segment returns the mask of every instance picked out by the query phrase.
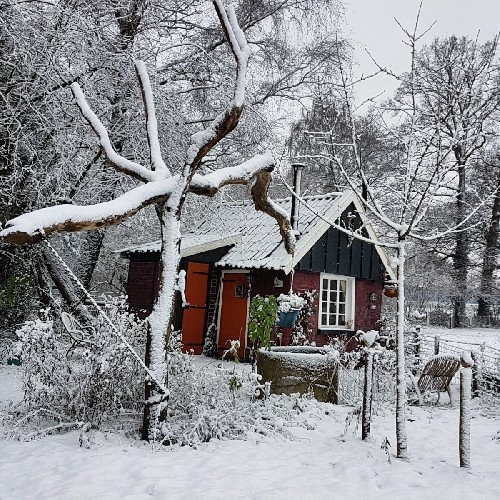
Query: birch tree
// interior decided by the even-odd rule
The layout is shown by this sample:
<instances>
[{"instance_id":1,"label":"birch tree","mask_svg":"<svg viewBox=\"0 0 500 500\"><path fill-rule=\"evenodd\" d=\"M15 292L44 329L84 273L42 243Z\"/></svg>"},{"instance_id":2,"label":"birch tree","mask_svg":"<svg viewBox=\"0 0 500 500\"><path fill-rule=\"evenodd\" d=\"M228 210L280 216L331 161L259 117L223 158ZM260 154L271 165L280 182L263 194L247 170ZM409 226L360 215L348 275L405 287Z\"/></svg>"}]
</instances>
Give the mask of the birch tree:
<instances>
[{"instance_id":1,"label":"birch tree","mask_svg":"<svg viewBox=\"0 0 500 500\"><path fill-rule=\"evenodd\" d=\"M153 94L145 63L136 61L136 70L144 104L149 152L149 167L121 156L113 146L106 127L91 109L79 84L75 82L71 86L78 108L96 135L102 152L106 157L108 165L115 170L140 181L141 185L110 201L88 206L63 205L49 207L17 217L8 221L0 236L6 242L17 244L35 243L57 232L87 231L120 223L148 205L154 205L160 218L162 235L160 292L152 313L149 318L150 338L148 353L150 369L156 385L151 387L145 410L145 420L148 424L143 427L143 437L150 437L156 425L155 419L148 419L150 407L168 399L167 389L162 388L166 378L165 339L171 328L176 296L175 287L180 258L180 223L183 207L188 193L213 197L223 186L234 184L250 184L255 207L275 218L287 251L292 254L294 247L294 238L287 215L267 196L274 163L271 153L262 153L239 165L223 168L205 175L198 173L203 160L214 147L237 126L244 106L247 66L250 50L244 35L238 24L233 7L224 8L221 0L214 0L213 4L236 66L233 94L225 109L203 130L191 135L183 164L177 173L173 173L162 157Z\"/></svg>"}]
</instances>

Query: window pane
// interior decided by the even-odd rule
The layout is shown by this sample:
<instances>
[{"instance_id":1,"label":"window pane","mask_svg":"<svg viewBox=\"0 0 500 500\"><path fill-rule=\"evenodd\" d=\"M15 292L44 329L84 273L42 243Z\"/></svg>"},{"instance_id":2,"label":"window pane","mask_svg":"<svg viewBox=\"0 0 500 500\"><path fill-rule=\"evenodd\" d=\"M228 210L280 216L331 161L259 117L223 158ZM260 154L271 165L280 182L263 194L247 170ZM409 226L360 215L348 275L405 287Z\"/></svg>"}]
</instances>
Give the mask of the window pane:
<instances>
[{"instance_id":1,"label":"window pane","mask_svg":"<svg viewBox=\"0 0 500 500\"><path fill-rule=\"evenodd\" d=\"M346 312L351 309L353 297L351 297L352 287L352 283L350 279L344 279L336 278L331 275L325 275L321 280L321 292L319 317L321 326L333 328L338 327L345 328L348 321L352 319Z\"/></svg>"}]
</instances>

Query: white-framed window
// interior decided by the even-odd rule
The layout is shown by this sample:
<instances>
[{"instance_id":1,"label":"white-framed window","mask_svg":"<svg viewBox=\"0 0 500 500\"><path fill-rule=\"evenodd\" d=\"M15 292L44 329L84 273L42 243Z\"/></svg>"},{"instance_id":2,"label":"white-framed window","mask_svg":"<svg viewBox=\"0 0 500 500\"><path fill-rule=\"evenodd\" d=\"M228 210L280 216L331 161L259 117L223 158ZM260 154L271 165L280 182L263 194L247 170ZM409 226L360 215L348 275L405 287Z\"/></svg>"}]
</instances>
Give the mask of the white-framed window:
<instances>
[{"instance_id":1,"label":"white-framed window","mask_svg":"<svg viewBox=\"0 0 500 500\"><path fill-rule=\"evenodd\" d=\"M354 329L354 299L355 289L354 287L355 279L351 277L321 273L320 301L319 314L319 327L322 329Z\"/></svg>"}]
</instances>

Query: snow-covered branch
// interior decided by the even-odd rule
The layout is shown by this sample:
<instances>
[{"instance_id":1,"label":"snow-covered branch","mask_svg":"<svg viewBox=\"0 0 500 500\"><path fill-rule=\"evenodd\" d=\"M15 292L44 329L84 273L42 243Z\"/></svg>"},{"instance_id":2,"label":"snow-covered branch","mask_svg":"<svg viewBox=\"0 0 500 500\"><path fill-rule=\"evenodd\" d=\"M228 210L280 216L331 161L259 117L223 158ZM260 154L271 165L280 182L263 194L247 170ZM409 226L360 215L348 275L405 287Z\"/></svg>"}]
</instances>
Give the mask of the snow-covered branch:
<instances>
[{"instance_id":1,"label":"snow-covered branch","mask_svg":"<svg viewBox=\"0 0 500 500\"><path fill-rule=\"evenodd\" d=\"M110 201L88 206L64 205L48 207L17 217L7 222L6 227L0 233L0 239L9 243L19 244L34 243L41 240L43 236L58 232L88 231L117 224L132 216L138 211L148 205L167 201L175 188L179 179L179 174L169 178L141 185ZM268 190L275 161L270 153L264 153L236 166L224 168L206 175L195 175L190 183L189 191L199 195L213 196L224 186L231 184L248 184L255 179L252 189L252 193L256 209L260 210L275 218L279 226L287 251L292 253L294 246L294 239L287 214L282 212L268 197Z\"/></svg>"},{"instance_id":2,"label":"snow-covered branch","mask_svg":"<svg viewBox=\"0 0 500 500\"><path fill-rule=\"evenodd\" d=\"M233 99L229 103L224 112L214 119L207 129L196 133L191 136L191 144L187 152L186 166L191 170L197 170L203 158L214 146L237 126L242 112L245 94L247 64L250 54L250 50L243 32L239 26L232 5L225 10L221 0L214 0L214 6L227 40L237 64L234 93Z\"/></svg>"},{"instance_id":3,"label":"snow-covered branch","mask_svg":"<svg viewBox=\"0 0 500 500\"><path fill-rule=\"evenodd\" d=\"M136 70L140 85L145 110L147 129L147 134L150 152L150 159L153 169L157 171L162 171L166 176L170 176L171 174L162 157L160 145L158 137L158 129L154 101L149 76L144 62L138 59L135 64L136 66Z\"/></svg>"},{"instance_id":4,"label":"snow-covered branch","mask_svg":"<svg viewBox=\"0 0 500 500\"><path fill-rule=\"evenodd\" d=\"M84 94L79 84L75 82L70 86L82 114L97 135L102 149L111 165L117 170L144 182L152 181L157 178L154 172L137 163L127 159L116 152L112 145L106 128L97 116L92 110L87 102Z\"/></svg>"}]
</instances>

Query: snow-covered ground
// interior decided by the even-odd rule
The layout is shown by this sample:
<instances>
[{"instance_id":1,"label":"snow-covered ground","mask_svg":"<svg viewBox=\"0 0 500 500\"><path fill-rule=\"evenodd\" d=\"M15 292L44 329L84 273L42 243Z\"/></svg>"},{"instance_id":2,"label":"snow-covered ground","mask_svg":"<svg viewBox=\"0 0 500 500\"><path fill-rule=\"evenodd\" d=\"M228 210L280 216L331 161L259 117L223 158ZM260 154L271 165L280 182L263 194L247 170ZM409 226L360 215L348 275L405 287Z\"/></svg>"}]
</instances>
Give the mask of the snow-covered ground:
<instances>
[{"instance_id":1,"label":"snow-covered ground","mask_svg":"<svg viewBox=\"0 0 500 500\"><path fill-rule=\"evenodd\" d=\"M390 410L374 417L371 442L361 442L360 431L353 434L354 424L344 433L350 408L325 404L310 405L308 421L314 429L293 428L296 441L254 435L247 441L212 441L196 449L187 447L161 450L153 453L150 446L118 435L96 432L89 434L93 443L89 449L80 447L78 431L49 436L27 442L9 440L1 442L0 465L0 498L59 498L63 499L98 498L128 498L209 499L230 498L253 499L432 499L438 498L471 499L500 499L500 419L486 418L475 411L471 426L472 470L459 469L458 464L458 410L447 407L410 408L408 424L409 446L412 460L408 463L393 458L390 464L381 444L385 436L392 444L395 440L394 416ZM19 367L0 365L0 409L7 399L20 399Z\"/></svg>"},{"instance_id":2,"label":"snow-covered ground","mask_svg":"<svg viewBox=\"0 0 500 500\"><path fill-rule=\"evenodd\" d=\"M483 328L463 328L449 329L437 327L425 326L421 326L421 334L431 336L438 335L443 339L457 342L457 345L462 342L478 344L486 343L489 346L493 348L500 349L500 331L495 329Z\"/></svg>"}]
</instances>

